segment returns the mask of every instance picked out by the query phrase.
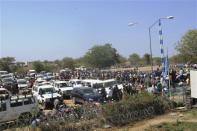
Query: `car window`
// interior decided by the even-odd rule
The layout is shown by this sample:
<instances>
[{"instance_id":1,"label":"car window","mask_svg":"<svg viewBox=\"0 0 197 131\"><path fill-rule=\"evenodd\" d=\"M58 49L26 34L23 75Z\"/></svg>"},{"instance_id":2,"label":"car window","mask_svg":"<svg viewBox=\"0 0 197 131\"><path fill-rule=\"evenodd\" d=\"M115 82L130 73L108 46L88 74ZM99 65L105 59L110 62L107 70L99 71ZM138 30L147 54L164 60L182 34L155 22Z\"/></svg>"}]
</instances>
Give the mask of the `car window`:
<instances>
[{"instance_id":1,"label":"car window","mask_svg":"<svg viewBox=\"0 0 197 131\"><path fill-rule=\"evenodd\" d=\"M25 80L20 80L19 79L18 84L27 84L27 81Z\"/></svg>"},{"instance_id":2,"label":"car window","mask_svg":"<svg viewBox=\"0 0 197 131\"><path fill-rule=\"evenodd\" d=\"M66 87L70 86L66 83L60 83L59 86L60 88L65 87Z\"/></svg>"},{"instance_id":3,"label":"car window","mask_svg":"<svg viewBox=\"0 0 197 131\"><path fill-rule=\"evenodd\" d=\"M92 89L83 89L83 93L94 93L94 90Z\"/></svg>"},{"instance_id":4,"label":"car window","mask_svg":"<svg viewBox=\"0 0 197 131\"><path fill-rule=\"evenodd\" d=\"M32 104L36 102L35 101L34 98L27 98L25 99L24 100L24 105Z\"/></svg>"},{"instance_id":5,"label":"car window","mask_svg":"<svg viewBox=\"0 0 197 131\"><path fill-rule=\"evenodd\" d=\"M42 88L44 89L40 89L39 92L43 93L41 94L45 94L54 93L55 92L54 88Z\"/></svg>"},{"instance_id":6,"label":"car window","mask_svg":"<svg viewBox=\"0 0 197 131\"><path fill-rule=\"evenodd\" d=\"M15 107L22 106L23 105L23 101L21 100L12 100L11 99L10 104L11 107Z\"/></svg>"}]
</instances>

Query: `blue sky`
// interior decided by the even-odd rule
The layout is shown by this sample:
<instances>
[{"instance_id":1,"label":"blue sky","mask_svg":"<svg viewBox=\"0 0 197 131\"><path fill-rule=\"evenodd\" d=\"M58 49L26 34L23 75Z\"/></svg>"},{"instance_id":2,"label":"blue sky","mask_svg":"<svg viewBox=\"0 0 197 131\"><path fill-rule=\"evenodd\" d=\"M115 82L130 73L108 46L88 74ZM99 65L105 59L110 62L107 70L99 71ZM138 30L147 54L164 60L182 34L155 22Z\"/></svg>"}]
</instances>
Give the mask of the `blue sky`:
<instances>
[{"instance_id":1,"label":"blue sky","mask_svg":"<svg viewBox=\"0 0 197 131\"><path fill-rule=\"evenodd\" d=\"M102 0L93 0L95 1L82 0L74 1L62 0L0 0L0 7L1 11L0 16L0 57L13 56L19 61L44 60L50 60L61 59L66 56L76 58L82 56L93 46L97 44L111 43L118 51L122 55L126 57L133 53L137 53L141 55L145 53L149 53L149 48L148 27L158 19L158 18L171 15L176 17L174 20L162 20L162 24L164 44L165 48L168 48L169 56L176 54L175 45L184 34L184 33L190 29L197 29L197 0L137 0L139 1L110 0L106 1ZM158 31L158 24L151 29L152 37L153 56L160 56L160 51ZM138 22L139 24L129 27L128 22Z\"/></svg>"}]
</instances>

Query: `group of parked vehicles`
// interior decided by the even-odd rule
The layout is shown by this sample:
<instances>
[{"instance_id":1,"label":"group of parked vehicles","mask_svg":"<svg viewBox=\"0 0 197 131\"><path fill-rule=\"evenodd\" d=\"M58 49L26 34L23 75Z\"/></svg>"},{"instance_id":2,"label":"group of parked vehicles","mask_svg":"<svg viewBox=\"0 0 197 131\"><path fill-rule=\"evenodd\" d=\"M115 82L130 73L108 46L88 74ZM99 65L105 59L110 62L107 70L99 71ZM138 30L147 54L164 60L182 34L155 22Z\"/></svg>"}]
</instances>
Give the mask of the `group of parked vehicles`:
<instances>
[{"instance_id":1,"label":"group of parked vehicles","mask_svg":"<svg viewBox=\"0 0 197 131\"><path fill-rule=\"evenodd\" d=\"M32 110L39 107L43 109L56 106L58 104L62 103L66 99L70 99L76 104L82 104L85 102L104 102L100 91L103 88L105 88L108 97L112 96L111 90L117 83L115 79L105 80L86 79L82 80L83 79L77 79L63 80L55 79L55 77L52 73L40 72L43 74L36 74L34 70L30 70L25 78L18 78L11 74L6 71L0 71L0 123L7 121L15 120L20 118L21 121L25 121L24 116L32 116ZM120 89L123 88L121 85L117 85Z\"/></svg>"}]
</instances>

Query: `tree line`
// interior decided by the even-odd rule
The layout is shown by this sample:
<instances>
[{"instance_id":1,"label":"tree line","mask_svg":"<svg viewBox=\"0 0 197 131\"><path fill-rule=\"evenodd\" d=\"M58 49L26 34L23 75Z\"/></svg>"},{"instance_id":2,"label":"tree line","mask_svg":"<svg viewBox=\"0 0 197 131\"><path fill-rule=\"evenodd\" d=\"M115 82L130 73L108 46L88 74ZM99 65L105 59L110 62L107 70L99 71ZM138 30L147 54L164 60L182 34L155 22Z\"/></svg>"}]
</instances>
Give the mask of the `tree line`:
<instances>
[{"instance_id":1,"label":"tree line","mask_svg":"<svg viewBox=\"0 0 197 131\"><path fill-rule=\"evenodd\" d=\"M146 53L141 57L138 53L133 53L127 58L119 54L115 48L109 43L107 43L103 45L96 45L87 51L83 57L77 58L75 59L70 57L66 57L60 60L50 61L44 60L46 61L34 61L29 63L27 68L24 62L16 62L15 58L13 57L9 57L1 58L0 61L0 70L5 70L9 72L16 72L23 73L27 71L29 68L34 69L38 72L43 71L56 71L64 68L68 68L73 69L76 67L84 66L94 68L100 68L98 69L108 68L112 66L123 66L127 65L132 66L146 66L151 64L151 59L150 54ZM189 31L185 33L185 34L177 44L176 48L177 54L173 56L169 59L172 64L183 63L193 63L197 62L197 30L189 30ZM153 60L153 64L156 65L160 65L161 61L160 57L154 57Z\"/></svg>"}]
</instances>

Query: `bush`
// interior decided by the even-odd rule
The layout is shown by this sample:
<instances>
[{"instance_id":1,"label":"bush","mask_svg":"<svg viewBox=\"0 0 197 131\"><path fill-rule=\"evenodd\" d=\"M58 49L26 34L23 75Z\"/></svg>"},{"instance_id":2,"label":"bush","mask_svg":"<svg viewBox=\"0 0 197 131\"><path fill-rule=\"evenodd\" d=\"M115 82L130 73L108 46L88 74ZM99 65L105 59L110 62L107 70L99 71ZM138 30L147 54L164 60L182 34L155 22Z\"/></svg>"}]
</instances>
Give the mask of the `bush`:
<instances>
[{"instance_id":1,"label":"bush","mask_svg":"<svg viewBox=\"0 0 197 131\"><path fill-rule=\"evenodd\" d=\"M138 94L131 96L125 96L123 100L116 103L108 104L103 106L103 113L104 117L108 123L118 126L121 126L130 123L130 122L146 118L151 117L154 115L159 115L164 113L171 108L172 108L172 106L171 102L167 99L163 97L157 96L156 97L150 94L144 93L140 94Z\"/></svg>"},{"instance_id":2,"label":"bush","mask_svg":"<svg viewBox=\"0 0 197 131\"><path fill-rule=\"evenodd\" d=\"M159 115L164 113L170 109L173 108L173 102L168 99L164 97L161 97L157 96L156 98L155 96L153 103L154 107L155 115Z\"/></svg>"},{"instance_id":3,"label":"bush","mask_svg":"<svg viewBox=\"0 0 197 131\"><path fill-rule=\"evenodd\" d=\"M93 121L83 121L82 123L82 121L78 123L68 123L56 121L51 122L47 124L40 125L39 128L43 131L88 131L93 129L94 128L98 127L99 126L95 124L96 122L92 120Z\"/></svg>"}]
</instances>

